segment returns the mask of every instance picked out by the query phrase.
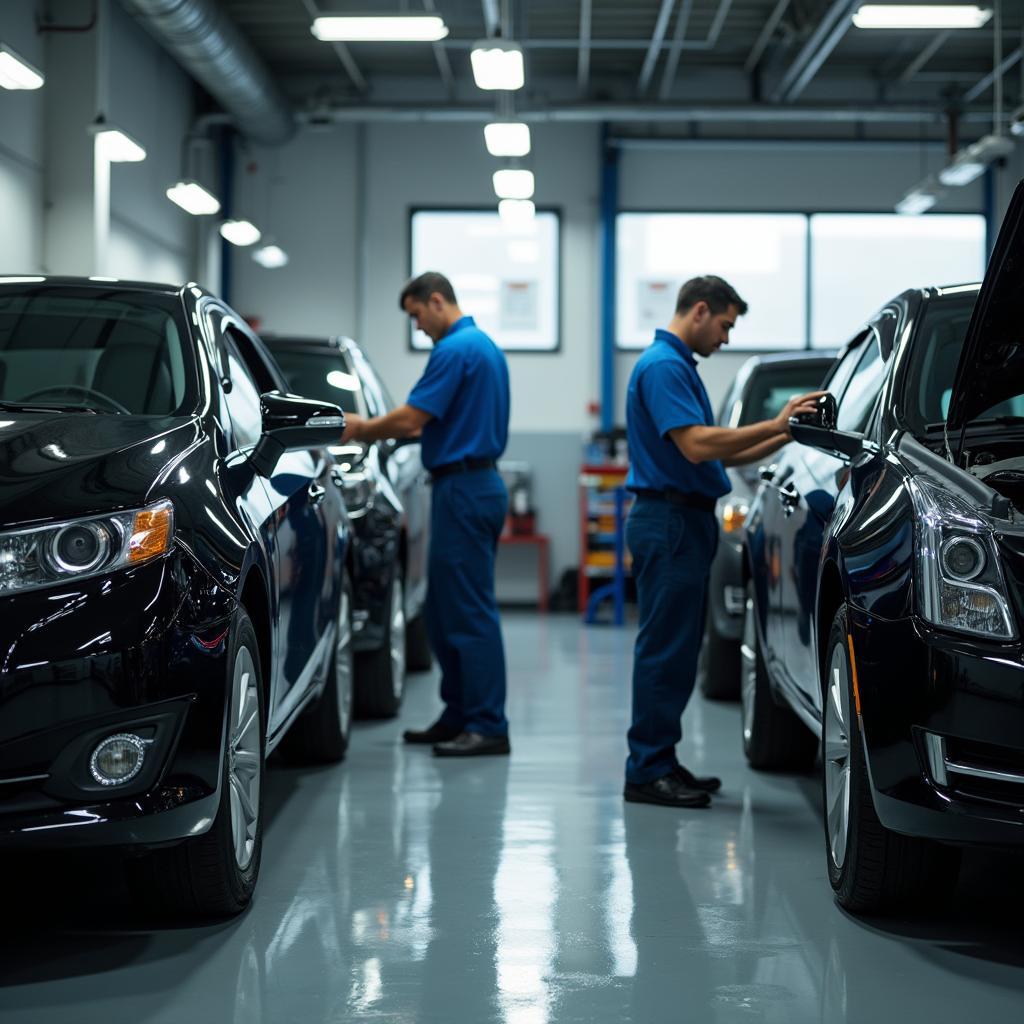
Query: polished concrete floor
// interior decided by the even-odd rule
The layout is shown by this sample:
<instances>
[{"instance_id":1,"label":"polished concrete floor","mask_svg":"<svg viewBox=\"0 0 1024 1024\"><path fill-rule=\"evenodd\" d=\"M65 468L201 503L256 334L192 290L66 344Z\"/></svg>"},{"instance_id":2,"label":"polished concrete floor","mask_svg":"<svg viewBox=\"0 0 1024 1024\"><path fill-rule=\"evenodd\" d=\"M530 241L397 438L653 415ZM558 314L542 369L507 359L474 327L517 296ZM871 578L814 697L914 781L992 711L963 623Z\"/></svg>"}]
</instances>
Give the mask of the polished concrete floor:
<instances>
[{"instance_id":1,"label":"polished concrete floor","mask_svg":"<svg viewBox=\"0 0 1024 1024\"><path fill-rule=\"evenodd\" d=\"M920 921L856 921L836 909L825 881L817 783L813 777L755 775L740 757L737 707L694 701L687 713L683 755L690 767L720 773L726 784L710 810L684 812L621 802L632 630L581 627L573 617L506 616L513 757L445 762L399 743L400 728L430 721L438 709L434 676L413 677L401 721L360 725L344 765L314 772L274 765L269 781L263 872L254 905L236 921L204 927L167 926L140 917L101 864L30 865L3 878L5 916L0 934L0 1021L6 1022L159 1022L163 1024L334 1022L453 1024L696 1024L702 1022L1014 1021L1024 1019L1024 938L1019 859L974 855L952 902Z\"/></svg>"}]
</instances>

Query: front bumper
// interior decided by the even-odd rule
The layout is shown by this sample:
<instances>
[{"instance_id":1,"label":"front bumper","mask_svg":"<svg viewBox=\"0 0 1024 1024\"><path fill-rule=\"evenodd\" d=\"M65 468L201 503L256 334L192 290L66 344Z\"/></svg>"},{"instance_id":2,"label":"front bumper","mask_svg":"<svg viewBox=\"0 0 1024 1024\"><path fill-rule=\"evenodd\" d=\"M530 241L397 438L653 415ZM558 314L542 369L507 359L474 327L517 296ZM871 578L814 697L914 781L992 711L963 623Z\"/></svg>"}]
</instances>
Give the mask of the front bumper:
<instances>
[{"instance_id":1,"label":"front bumper","mask_svg":"<svg viewBox=\"0 0 1024 1024\"><path fill-rule=\"evenodd\" d=\"M50 588L3 598L0 608L0 846L94 846L166 843L206 831L215 816L219 798L227 671L228 627L233 607L186 552L178 550L165 559L135 569L59 588ZM139 775L121 786L103 786L92 777L88 760L98 741L121 731L142 736L147 749Z\"/></svg>"},{"instance_id":2,"label":"front bumper","mask_svg":"<svg viewBox=\"0 0 1024 1024\"><path fill-rule=\"evenodd\" d=\"M861 705L861 720L875 807L882 824L895 832L953 843L1016 846L1024 844L1024 662L1020 645L959 638L933 630L915 618L887 621L853 610L850 617ZM987 775L1020 776L1020 783L992 778Z\"/></svg>"}]
</instances>

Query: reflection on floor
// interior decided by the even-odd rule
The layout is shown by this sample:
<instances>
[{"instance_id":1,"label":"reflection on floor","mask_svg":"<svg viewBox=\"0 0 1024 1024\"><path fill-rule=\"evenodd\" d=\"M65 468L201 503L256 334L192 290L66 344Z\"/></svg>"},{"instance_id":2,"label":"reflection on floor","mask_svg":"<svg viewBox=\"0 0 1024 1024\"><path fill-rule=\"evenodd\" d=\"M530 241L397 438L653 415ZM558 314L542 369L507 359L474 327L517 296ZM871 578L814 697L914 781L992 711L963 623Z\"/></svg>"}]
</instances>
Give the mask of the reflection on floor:
<instances>
[{"instance_id":1,"label":"reflection on floor","mask_svg":"<svg viewBox=\"0 0 1024 1024\"><path fill-rule=\"evenodd\" d=\"M161 927L132 913L114 875L95 864L60 861L34 867L28 879L5 876L5 919L0 948L0 1019L6 1024L34 1021L286 1024L290 1022L422 1022L426 1024L507 1024L906 1021L976 1021L1020 1020L1024 987L1023 901L1016 882L1020 861L991 855L972 857L953 905L925 921L864 923L836 910L825 881L818 791L814 777L755 775L741 762L737 707L695 702L687 715L684 759L691 767L721 774L726 784L710 810L682 812L621 802L632 632L607 628L582 629L573 617L506 616L513 757L464 763L438 760L398 742L401 725L428 723L437 710L435 677L413 677L401 721L360 726L348 762L336 769L312 771L276 766L270 776L263 872L255 905L237 921L199 928ZM18 911L9 911L12 892L22 894Z\"/></svg>"}]
</instances>

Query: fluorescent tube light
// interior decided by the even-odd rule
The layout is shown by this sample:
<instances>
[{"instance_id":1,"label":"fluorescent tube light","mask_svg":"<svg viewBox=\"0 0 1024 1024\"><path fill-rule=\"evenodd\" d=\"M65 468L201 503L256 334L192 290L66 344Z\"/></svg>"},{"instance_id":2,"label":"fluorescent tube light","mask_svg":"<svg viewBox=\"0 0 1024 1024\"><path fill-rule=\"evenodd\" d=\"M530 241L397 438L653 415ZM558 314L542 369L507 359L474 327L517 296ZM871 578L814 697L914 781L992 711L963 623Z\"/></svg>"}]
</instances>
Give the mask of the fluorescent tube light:
<instances>
[{"instance_id":1,"label":"fluorescent tube light","mask_svg":"<svg viewBox=\"0 0 1024 1024\"><path fill-rule=\"evenodd\" d=\"M985 25L992 18L992 11L975 5L899 4L864 4L853 15L853 24L860 29L922 29L929 30L976 29Z\"/></svg>"},{"instance_id":2,"label":"fluorescent tube light","mask_svg":"<svg viewBox=\"0 0 1024 1024\"><path fill-rule=\"evenodd\" d=\"M242 219L231 219L223 222L219 229L221 236L230 243L242 247L252 245L259 241L261 237L261 232L252 222Z\"/></svg>"},{"instance_id":3,"label":"fluorescent tube light","mask_svg":"<svg viewBox=\"0 0 1024 1024\"><path fill-rule=\"evenodd\" d=\"M312 34L321 41L358 42L362 41L391 42L437 41L446 38L450 33L442 18L436 15L363 15L325 16L316 18L311 28Z\"/></svg>"},{"instance_id":4,"label":"fluorescent tube light","mask_svg":"<svg viewBox=\"0 0 1024 1024\"><path fill-rule=\"evenodd\" d=\"M256 249L252 255L253 260L266 269L276 269L285 266L289 260L287 253L276 244L269 244Z\"/></svg>"},{"instance_id":5,"label":"fluorescent tube light","mask_svg":"<svg viewBox=\"0 0 1024 1024\"><path fill-rule=\"evenodd\" d=\"M1016 136L1024 136L1024 105L1014 110L1010 117L1010 133Z\"/></svg>"},{"instance_id":6,"label":"fluorescent tube light","mask_svg":"<svg viewBox=\"0 0 1024 1024\"><path fill-rule=\"evenodd\" d=\"M507 226L519 226L531 223L535 216L535 205L531 199L502 199L497 206L501 222Z\"/></svg>"},{"instance_id":7,"label":"fluorescent tube light","mask_svg":"<svg viewBox=\"0 0 1024 1024\"><path fill-rule=\"evenodd\" d=\"M96 136L96 143L100 148L100 152L111 162L140 162L145 160L147 155L146 150L128 135L119 129L104 125L97 125L92 128Z\"/></svg>"},{"instance_id":8,"label":"fluorescent tube light","mask_svg":"<svg viewBox=\"0 0 1024 1024\"><path fill-rule=\"evenodd\" d=\"M527 155L531 148L531 140L530 129L527 124L518 122L494 122L486 125L484 129L486 148L491 155L497 157L521 157Z\"/></svg>"},{"instance_id":9,"label":"fluorescent tube light","mask_svg":"<svg viewBox=\"0 0 1024 1024\"><path fill-rule=\"evenodd\" d=\"M471 64L476 85L483 90L501 90L514 91L522 88L525 81L522 47L512 41L482 40L475 43L471 53Z\"/></svg>"},{"instance_id":10,"label":"fluorescent tube light","mask_svg":"<svg viewBox=\"0 0 1024 1024\"><path fill-rule=\"evenodd\" d=\"M949 186L962 186L972 182L983 173L989 164L1012 153L1015 147L1013 141L1003 136L991 134L983 137L976 142L958 152L949 164L939 171L938 177L942 184Z\"/></svg>"},{"instance_id":11,"label":"fluorescent tube light","mask_svg":"<svg viewBox=\"0 0 1024 1024\"><path fill-rule=\"evenodd\" d=\"M190 214L198 216L215 214L219 212L221 205L218 199L206 189L194 181L182 180L166 190L166 195L170 200Z\"/></svg>"},{"instance_id":12,"label":"fluorescent tube light","mask_svg":"<svg viewBox=\"0 0 1024 1024\"><path fill-rule=\"evenodd\" d=\"M895 212L905 215L919 215L932 208L937 203L937 195L922 191L910 190L895 206Z\"/></svg>"},{"instance_id":13,"label":"fluorescent tube light","mask_svg":"<svg viewBox=\"0 0 1024 1024\"><path fill-rule=\"evenodd\" d=\"M533 172L525 169L512 169L506 168L494 172L492 180L495 192L499 199L505 199L524 200L529 199L534 195L535 184Z\"/></svg>"},{"instance_id":14,"label":"fluorescent tube light","mask_svg":"<svg viewBox=\"0 0 1024 1024\"><path fill-rule=\"evenodd\" d=\"M43 85L45 80L43 75L8 46L0 42L0 87L10 90L34 90L39 88Z\"/></svg>"}]
</instances>

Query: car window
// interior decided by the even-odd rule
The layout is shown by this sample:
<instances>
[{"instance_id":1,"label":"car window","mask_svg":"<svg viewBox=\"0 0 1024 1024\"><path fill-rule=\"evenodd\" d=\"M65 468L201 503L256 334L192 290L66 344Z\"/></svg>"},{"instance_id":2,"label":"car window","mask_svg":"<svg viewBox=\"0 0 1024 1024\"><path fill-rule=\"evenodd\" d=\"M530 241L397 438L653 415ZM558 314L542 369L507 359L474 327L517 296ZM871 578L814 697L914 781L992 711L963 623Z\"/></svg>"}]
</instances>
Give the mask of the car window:
<instances>
[{"instance_id":1,"label":"car window","mask_svg":"<svg viewBox=\"0 0 1024 1024\"><path fill-rule=\"evenodd\" d=\"M270 341L269 347L287 380L289 389L293 394L336 404L346 413L365 414L361 385L345 355L335 348L324 345L306 345L281 339Z\"/></svg>"},{"instance_id":2,"label":"car window","mask_svg":"<svg viewBox=\"0 0 1024 1024\"><path fill-rule=\"evenodd\" d=\"M372 365L361 350L355 347L349 349L357 373L363 385L364 392L367 402L371 409L376 408L372 415L383 415L390 411L394 408L394 404L384 387Z\"/></svg>"},{"instance_id":3,"label":"car window","mask_svg":"<svg viewBox=\"0 0 1024 1024\"><path fill-rule=\"evenodd\" d=\"M225 399L231 421L235 446L240 448L256 444L262 432L262 419L260 399L260 389L252 377L234 337L226 331L221 340L222 351L226 364L224 368L231 387L226 390Z\"/></svg>"},{"instance_id":4,"label":"car window","mask_svg":"<svg viewBox=\"0 0 1024 1024\"><path fill-rule=\"evenodd\" d=\"M839 430L861 433L865 430L868 418L880 391L888 365L882 360L879 345L873 333L866 342L855 370L838 405L837 426Z\"/></svg>"},{"instance_id":5,"label":"car window","mask_svg":"<svg viewBox=\"0 0 1024 1024\"><path fill-rule=\"evenodd\" d=\"M862 356L864 343L870 332L866 329L855 336L848 345L833 368L832 372L826 377L823 388L833 394L838 403L841 400L847 386Z\"/></svg>"},{"instance_id":6,"label":"car window","mask_svg":"<svg viewBox=\"0 0 1024 1024\"><path fill-rule=\"evenodd\" d=\"M750 384L742 409L738 425L743 426L771 419L778 415L791 398L819 388L828 369L815 361L805 364L791 364L774 367L765 365L756 374Z\"/></svg>"}]
</instances>

